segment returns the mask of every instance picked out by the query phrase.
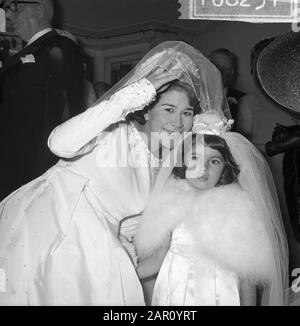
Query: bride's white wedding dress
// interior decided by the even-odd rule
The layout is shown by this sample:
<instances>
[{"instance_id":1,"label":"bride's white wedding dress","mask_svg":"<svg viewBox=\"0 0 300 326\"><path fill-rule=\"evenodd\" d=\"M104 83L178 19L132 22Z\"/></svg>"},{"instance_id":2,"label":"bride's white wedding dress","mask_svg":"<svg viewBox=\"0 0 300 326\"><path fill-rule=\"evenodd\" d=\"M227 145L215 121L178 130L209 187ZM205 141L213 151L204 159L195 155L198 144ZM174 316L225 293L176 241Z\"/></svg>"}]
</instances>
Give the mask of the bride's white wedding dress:
<instances>
[{"instance_id":1,"label":"bride's white wedding dress","mask_svg":"<svg viewBox=\"0 0 300 326\"><path fill-rule=\"evenodd\" d=\"M134 267L128 255L118 240L119 223L124 217L142 212L153 181L153 172L148 163L153 157L133 124L118 121L124 120L126 114L148 103L155 95L155 89L149 81L143 79L120 90L107 101L102 102L68 121L54 130L49 139L49 146L54 153L67 159L61 160L42 176L23 186L0 203L0 268L4 273L6 280L4 291L0 292L0 305L144 305L144 300L141 286ZM133 235L136 219L131 219L126 223L122 224L121 233L124 237ZM103 131L113 123L119 123L107 132Z\"/></svg>"}]
</instances>

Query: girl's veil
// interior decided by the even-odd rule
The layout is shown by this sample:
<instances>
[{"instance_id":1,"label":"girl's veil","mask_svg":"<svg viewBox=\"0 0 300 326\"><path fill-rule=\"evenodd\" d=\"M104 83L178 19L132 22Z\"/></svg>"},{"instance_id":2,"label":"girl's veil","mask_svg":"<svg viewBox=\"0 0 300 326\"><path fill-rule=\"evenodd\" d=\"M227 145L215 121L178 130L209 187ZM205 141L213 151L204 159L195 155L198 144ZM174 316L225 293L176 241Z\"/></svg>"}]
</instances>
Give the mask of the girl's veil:
<instances>
[{"instance_id":1,"label":"girl's veil","mask_svg":"<svg viewBox=\"0 0 300 326\"><path fill-rule=\"evenodd\" d=\"M261 213L273 251L273 258L272 275L270 275L270 281L268 285L264 290L262 294L262 305L286 305L288 298L286 291L288 288L288 246L286 238L284 226L282 221L278 198L276 189L270 169L266 161L257 148L241 135L234 132L226 132L223 136L227 143L233 156L240 168L239 182L242 187L252 198L256 206Z\"/></svg>"}]
</instances>

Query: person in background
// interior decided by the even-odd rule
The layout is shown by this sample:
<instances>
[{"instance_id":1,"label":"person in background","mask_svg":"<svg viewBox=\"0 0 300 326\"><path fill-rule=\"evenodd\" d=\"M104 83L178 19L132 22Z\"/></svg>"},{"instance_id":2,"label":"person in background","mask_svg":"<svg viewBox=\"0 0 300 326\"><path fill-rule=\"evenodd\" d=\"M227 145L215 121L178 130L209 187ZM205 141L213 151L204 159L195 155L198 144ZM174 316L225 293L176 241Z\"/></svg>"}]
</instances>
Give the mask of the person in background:
<instances>
[{"instance_id":1,"label":"person in background","mask_svg":"<svg viewBox=\"0 0 300 326\"><path fill-rule=\"evenodd\" d=\"M98 99L92 83L91 80L88 67L88 63L85 62L84 65L84 105L85 109L91 107L97 100Z\"/></svg>"},{"instance_id":2,"label":"person in background","mask_svg":"<svg viewBox=\"0 0 300 326\"><path fill-rule=\"evenodd\" d=\"M10 43L7 39L4 39L0 41L0 70L1 70L3 66L5 61L8 59L9 55Z\"/></svg>"},{"instance_id":3,"label":"person in background","mask_svg":"<svg viewBox=\"0 0 300 326\"><path fill-rule=\"evenodd\" d=\"M238 76L238 60L235 54L225 48L220 48L211 52L209 56L210 61L220 70L222 77L222 81L224 86L227 99L229 106L230 112L233 119L235 120L238 113L238 104L240 100L246 93L240 91L233 88L233 86ZM235 125L233 125L233 130L235 130Z\"/></svg>"},{"instance_id":4,"label":"person in background","mask_svg":"<svg viewBox=\"0 0 300 326\"><path fill-rule=\"evenodd\" d=\"M112 87L107 83L103 81L98 81L96 82L95 82L93 86L97 97L98 99L106 92Z\"/></svg>"},{"instance_id":5,"label":"person in background","mask_svg":"<svg viewBox=\"0 0 300 326\"><path fill-rule=\"evenodd\" d=\"M16 36L26 42L26 46L19 52L8 59L1 72L0 77L1 92L0 97L1 128L0 133L1 159L0 164L0 200L16 189L44 172L57 161L57 157L50 152L47 146L47 139L52 129L68 117L75 115L83 111L83 67L79 48L77 44L68 37L58 34L52 27L52 19L54 12L54 6L52 0L42 0L38 1L8 1L1 4L6 13L7 24L10 24Z\"/></svg>"}]
</instances>

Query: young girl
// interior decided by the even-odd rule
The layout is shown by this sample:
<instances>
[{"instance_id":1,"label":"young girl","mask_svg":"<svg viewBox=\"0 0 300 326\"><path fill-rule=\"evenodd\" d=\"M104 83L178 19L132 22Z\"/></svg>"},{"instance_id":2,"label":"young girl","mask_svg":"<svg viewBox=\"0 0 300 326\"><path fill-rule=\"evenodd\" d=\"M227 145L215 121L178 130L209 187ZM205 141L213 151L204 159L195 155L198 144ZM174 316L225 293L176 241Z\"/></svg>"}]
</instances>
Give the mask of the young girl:
<instances>
[{"instance_id":1,"label":"young girl","mask_svg":"<svg viewBox=\"0 0 300 326\"><path fill-rule=\"evenodd\" d=\"M144 278L159 272L155 285L152 300L152 305L257 305L257 290L263 290L260 304L284 304L283 289L285 287L286 263L285 239L283 229L270 222L262 204L249 191L250 187L244 186L244 176L248 174L256 180L249 168L237 163L237 158L244 163L240 156L233 156L225 138L228 123L213 115L203 114L196 123L193 134L185 140L182 153L183 161L182 167L176 167L160 195L153 197L140 222L135 241L139 262L137 270L140 277ZM253 186L257 183L249 181ZM275 210L271 213L274 218ZM259 193L263 189L256 189ZM278 256L283 259L278 261Z\"/></svg>"}]
</instances>

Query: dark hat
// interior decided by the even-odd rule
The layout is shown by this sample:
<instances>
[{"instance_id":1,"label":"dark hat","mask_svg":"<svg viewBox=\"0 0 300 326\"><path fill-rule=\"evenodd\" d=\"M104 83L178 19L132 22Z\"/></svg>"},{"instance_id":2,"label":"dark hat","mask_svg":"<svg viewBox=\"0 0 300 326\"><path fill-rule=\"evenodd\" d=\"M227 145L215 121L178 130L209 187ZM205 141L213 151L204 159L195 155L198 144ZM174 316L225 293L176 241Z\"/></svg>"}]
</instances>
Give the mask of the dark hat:
<instances>
[{"instance_id":1,"label":"dark hat","mask_svg":"<svg viewBox=\"0 0 300 326\"><path fill-rule=\"evenodd\" d=\"M276 38L267 46L262 51L257 61L257 75L263 89L268 95L290 113L300 118L300 33L290 32Z\"/></svg>"}]
</instances>

